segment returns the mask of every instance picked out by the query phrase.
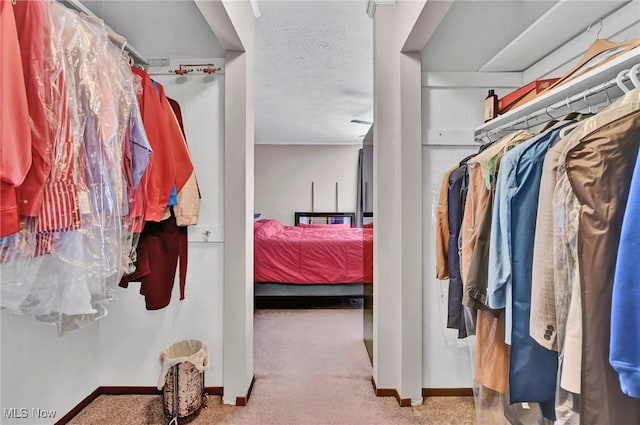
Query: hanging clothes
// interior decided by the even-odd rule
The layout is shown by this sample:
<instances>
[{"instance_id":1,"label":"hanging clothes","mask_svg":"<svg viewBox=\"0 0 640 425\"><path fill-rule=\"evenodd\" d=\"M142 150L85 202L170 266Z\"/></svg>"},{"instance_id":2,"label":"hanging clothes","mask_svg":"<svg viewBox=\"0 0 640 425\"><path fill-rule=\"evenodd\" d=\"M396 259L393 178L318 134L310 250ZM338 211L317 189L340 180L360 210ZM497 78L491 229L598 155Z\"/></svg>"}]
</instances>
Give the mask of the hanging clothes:
<instances>
[{"instance_id":1,"label":"hanging clothes","mask_svg":"<svg viewBox=\"0 0 640 425\"><path fill-rule=\"evenodd\" d=\"M167 207L172 189L175 183L176 171L176 166L173 156L172 141L169 136L166 111L162 105L161 94L157 92L150 77L145 71L132 66L132 71L141 80L142 90L137 95L146 134L149 142L154 153L148 177L145 204L145 221L160 222Z\"/></svg>"},{"instance_id":2,"label":"hanging clothes","mask_svg":"<svg viewBox=\"0 0 640 425\"><path fill-rule=\"evenodd\" d=\"M198 215L200 212L200 200L201 196L195 171L189 155L189 149L187 145L187 139L184 130L184 126L182 122L182 110L179 103L173 99L167 98L174 113L174 119L176 119L183 136L183 143L179 149L183 157L183 162L187 159L191 169L191 173L189 177L182 187L178 192L176 202L177 206L174 210L176 217L176 223L180 226L187 226L196 224L198 221Z\"/></svg>"},{"instance_id":3,"label":"hanging clothes","mask_svg":"<svg viewBox=\"0 0 640 425\"><path fill-rule=\"evenodd\" d=\"M44 183L51 169L52 155L52 139L47 114L47 106L49 101L46 96L51 93L51 83L46 76L47 69L50 65L49 40L49 33L46 29L46 1L39 1L17 0L13 8L20 46L22 66L24 71L25 85L28 100L31 131L31 165L28 173L18 191L18 202L21 216L37 217L42 202Z\"/></svg>"},{"instance_id":4,"label":"hanging clothes","mask_svg":"<svg viewBox=\"0 0 640 425\"><path fill-rule=\"evenodd\" d=\"M448 316L447 323L449 328L458 329L458 338L465 338L469 335L475 333L475 319L468 322L465 312L465 308L462 302L463 298L463 284L460 269L460 260L459 239L467 192L467 161L470 157L464 159L450 175L448 182L449 187L447 201L449 233L448 248L448 268L450 275L448 298Z\"/></svg>"},{"instance_id":5,"label":"hanging clothes","mask_svg":"<svg viewBox=\"0 0 640 425\"><path fill-rule=\"evenodd\" d=\"M60 334L85 326L104 316L117 282L130 265L129 255L134 242L131 224L128 219L133 193L143 183L150 153L137 111L134 80L121 44L112 34L113 42L102 21L80 15L56 2L18 0L15 5L2 1L2 59L0 70L0 84L11 82L11 87L1 91L12 99L12 109L2 108L2 143L9 143L10 148L1 151L16 153L9 166L2 166L2 226L15 226L16 212L20 214L18 232L0 238L1 306L57 326ZM8 173L25 164L27 173L22 184ZM19 141L5 133L19 124L26 133ZM19 208L11 208L12 219L4 220L4 205L20 201ZM3 196L9 182L18 196ZM5 116L9 112L18 113L15 117ZM12 75L24 66L18 77ZM22 94L7 95L19 89ZM9 40L13 49L5 49ZM25 161L16 156L25 153ZM4 60L9 52L13 58Z\"/></svg>"},{"instance_id":6,"label":"hanging clothes","mask_svg":"<svg viewBox=\"0 0 640 425\"><path fill-rule=\"evenodd\" d=\"M532 266L532 295L530 317L530 335L540 345L548 349L558 351L557 336L560 326L556 314L556 299L554 273L554 264L556 256L554 249L554 239L553 226L554 220L553 197L557 179L557 171L561 150L555 144L551 144L544 160L540 185L534 240L534 250Z\"/></svg>"},{"instance_id":7,"label":"hanging clothes","mask_svg":"<svg viewBox=\"0 0 640 425\"><path fill-rule=\"evenodd\" d=\"M134 272L123 277L118 285L127 288L130 282L141 281L140 293L145 297L145 305L148 310L157 310L165 307L170 303L176 272L179 264L180 300L185 298L188 246L187 225L197 223L200 197L194 170L186 143L181 110L178 103L167 98L161 84L152 81L151 86L158 98L162 111L158 117L166 121L162 127L171 131L164 135L163 142L167 143L164 148L171 147L171 157L177 159L175 165L175 175L166 181L173 181L164 211L159 222L147 220L141 233L137 245L137 252L130 257L137 259L132 268ZM170 206L172 189L176 189L175 204ZM156 163L152 161L152 169ZM141 76L142 71L136 73Z\"/></svg>"},{"instance_id":8,"label":"hanging clothes","mask_svg":"<svg viewBox=\"0 0 640 425\"><path fill-rule=\"evenodd\" d=\"M450 275L449 268L449 242L450 234L448 218L448 200L450 180L451 173L459 167L454 167L445 173L439 194L436 216L436 279L442 280L449 279Z\"/></svg>"},{"instance_id":9,"label":"hanging clothes","mask_svg":"<svg viewBox=\"0 0 640 425\"><path fill-rule=\"evenodd\" d=\"M565 165L569 180L580 205L577 248L581 289L583 340L581 390L581 423L588 425L606 423L640 423L640 403L622 393L616 374L609 365L609 350L611 315L611 301L616 258L623 217L640 140L640 104L637 99L640 91L636 90L623 97L622 102L626 107L610 109L612 115L596 115L592 121L595 128L582 139L579 144L569 151ZM613 121L604 121L604 117L613 119Z\"/></svg>"},{"instance_id":10,"label":"hanging clothes","mask_svg":"<svg viewBox=\"0 0 640 425\"><path fill-rule=\"evenodd\" d=\"M486 288L482 286L487 280L475 275L469 282L469 271L472 257L479 234L482 229L480 225L489 204L493 179L499 164L499 160L503 154L518 144L534 135L527 131L518 131L501 139L468 161L469 173L469 181L467 198L461 230L461 242L460 246L461 252L461 274L465 290L463 302L466 306L474 308L477 301L484 304L477 299L482 298L482 294L486 294ZM481 282L476 286L475 279L479 278ZM485 244L484 248L489 248Z\"/></svg>"},{"instance_id":11,"label":"hanging clothes","mask_svg":"<svg viewBox=\"0 0 640 425\"><path fill-rule=\"evenodd\" d=\"M458 338L466 338L467 334L462 305L462 286L459 276L458 234L461 218L459 205L461 194L461 185L452 183L452 176L460 167L456 166L445 173L441 188L436 219L436 249L437 259L436 278L441 280L449 279L447 317L447 328L458 330Z\"/></svg>"},{"instance_id":12,"label":"hanging clothes","mask_svg":"<svg viewBox=\"0 0 640 425\"><path fill-rule=\"evenodd\" d=\"M133 274L124 277L120 283L120 287L128 287L129 282L141 281L140 294L145 297L145 305L147 310L158 310L166 307L170 302L178 264L180 265L179 283L180 287L180 300L185 299L187 256L187 228L177 226L175 217L172 212L169 218L160 222L147 222L137 247L137 257L136 270Z\"/></svg>"},{"instance_id":13,"label":"hanging clothes","mask_svg":"<svg viewBox=\"0 0 640 425\"><path fill-rule=\"evenodd\" d=\"M622 392L631 397L640 398L640 352L636 338L631 336L640 333L640 288L637 283L637 278L640 274L640 268L638 244L640 237L638 223L640 200L640 156L636 160L628 201L624 215L618 252L612 296L611 336L609 362L618 374Z\"/></svg>"},{"instance_id":14,"label":"hanging clothes","mask_svg":"<svg viewBox=\"0 0 640 425\"><path fill-rule=\"evenodd\" d=\"M533 260L534 240L529 236L535 233L537 206L544 159L549 147L559 139L559 132L570 122L561 122L542 134L514 148L503 157L496 192L496 202L494 206L489 261L489 306L493 308L506 307L506 320L511 322L512 333L507 341L511 346L510 355L509 388L511 402L539 402L545 417L555 421L555 393L558 364L557 354L540 346L529 336L532 279L531 270ZM532 369L538 371L535 375L530 373Z\"/></svg>"},{"instance_id":15,"label":"hanging clothes","mask_svg":"<svg viewBox=\"0 0 640 425\"><path fill-rule=\"evenodd\" d=\"M495 179L498 174L501 160L505 153L532 136L529 131L519 131L506 136L467 161L471 172L462 226L461 243L461 268L464 286L463 304L473 311L477 310L476 326L475 379L476 384L490 389L500 394L505 394L508 386L509 356L504 334L511 329L505 329L504 313L486 309L486 287L488 269L481 263L488 256L489 244L488 238L490 231L490 212L492 207Z\"/></svg>"}]
</instances>

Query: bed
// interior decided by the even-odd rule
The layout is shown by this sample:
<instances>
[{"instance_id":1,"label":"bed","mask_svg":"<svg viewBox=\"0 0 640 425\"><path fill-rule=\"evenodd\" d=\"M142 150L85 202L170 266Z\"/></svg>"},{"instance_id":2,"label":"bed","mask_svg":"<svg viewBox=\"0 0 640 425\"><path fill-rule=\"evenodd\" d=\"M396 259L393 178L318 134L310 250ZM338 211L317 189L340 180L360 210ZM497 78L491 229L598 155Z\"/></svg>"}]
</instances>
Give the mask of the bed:
<instances>
[{"instance_id":1,"label":"bed","mask_svg":"<svg viewBox=\"0 0 640 425\"><path fill-rule=\"evenodd\" d=\"M286 226L276 220L269 219L257 220L254 225L254 276L256 296L269 297L293 296L304 297L363 297L363 282L371 282L372 258L371 250L365 251L364 246L372 246L372 230L368 228L355 228L355 213L295 213L295 226Z\"/></svg>"}]
</instances>

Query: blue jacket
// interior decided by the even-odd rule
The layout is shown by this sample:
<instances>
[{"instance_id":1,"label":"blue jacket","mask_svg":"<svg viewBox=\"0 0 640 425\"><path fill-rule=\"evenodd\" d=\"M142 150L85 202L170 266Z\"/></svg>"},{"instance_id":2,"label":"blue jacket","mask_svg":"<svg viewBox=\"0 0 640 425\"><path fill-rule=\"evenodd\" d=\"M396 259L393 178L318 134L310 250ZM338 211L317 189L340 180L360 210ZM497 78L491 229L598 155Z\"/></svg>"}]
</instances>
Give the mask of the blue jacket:
<instances>
[{"instance_id":1,"label":"blue jacket","mask_svg":"<svg viewBox=\"0 0 640 425\"><path fill-rule=\"evenodd\" d=\"M509 379L510 402L539 402L545 417L555 419L554 405L558 365L557 353L543 348L530 336L529 321L531 302L532 272L534 241L539 191L544 159L549 146L559 138L559 130L568 123L564 122L513 149L503 157L497 183L492 227L489 266L490 273L489 280L488 302L491 308L506 307L507 331L505 338L511 345Z\"/></svg>"},{"instance_id":2,"label":"blue jacket","mask_svg":"<svg viewBox=\"0 0 640 425\"><path fill-rule=\"evenodd\" d=\"M622 391L628 396L640 398L640 340L637 336L640 328L640 161L636 160L635 166L628 199L623 221L616 265L612 298L610 351L609 362L618 374Z\"/></svg>"}]
</instances>

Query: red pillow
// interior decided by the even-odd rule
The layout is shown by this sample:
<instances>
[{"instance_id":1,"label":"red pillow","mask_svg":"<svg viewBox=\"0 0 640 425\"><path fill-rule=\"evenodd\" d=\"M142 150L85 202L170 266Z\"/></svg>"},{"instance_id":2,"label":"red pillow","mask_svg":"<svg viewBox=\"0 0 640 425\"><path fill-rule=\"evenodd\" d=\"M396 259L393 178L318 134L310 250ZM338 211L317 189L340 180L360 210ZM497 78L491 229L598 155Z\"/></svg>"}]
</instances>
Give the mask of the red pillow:
<instances>
[{"instance_id":1,"label":"red pillow","mask_svg":"<svg viewBox=\"0 0 640 425\"><path fill-rule=\"evenodd\" d=\"M263 219L255 222L254 227L255 237L259 237L263 238L267 237L271 237L283 231L284 227L278 220L272 219Z\"/></svg>"}]
</instances>

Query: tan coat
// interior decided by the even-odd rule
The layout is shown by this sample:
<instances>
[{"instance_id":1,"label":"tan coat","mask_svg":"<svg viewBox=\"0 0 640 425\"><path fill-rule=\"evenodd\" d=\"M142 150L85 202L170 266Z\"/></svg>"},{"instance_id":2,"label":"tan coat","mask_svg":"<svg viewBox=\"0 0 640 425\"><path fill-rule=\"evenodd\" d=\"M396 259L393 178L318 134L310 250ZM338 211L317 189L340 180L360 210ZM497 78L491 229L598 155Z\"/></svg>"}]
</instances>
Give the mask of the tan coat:
<instances>
[{"instance_id":1,"label":"tan coat","mask_svg":"<svg viewBox=\"0 0 640 425\"><path fill-rule=\"evenodd\" d=\"M486 213L491 198L490 194L491 180L494 176L497 163L505 152L533 136L529 131L517 131L501 139L478 154L468 161L469 173L469 186L461 230L461 256L460 265L462 279L465 286L463 304L472 307L475 303L468 296L467 279L473 254L480 232L482 220Z\"/></svg>"},{"instance_id":2,"label":"tan coat","mask_svg":"<svg viewBox=\"0 0 640 425\"><path fill-rule=\"evenodd\" d=\"M445 172L439 195L435 220L436 220L435 226L436 240L435 246L436 252L436 279L443 280L449 279L449 261L448 257L449 251L449 241L450 237L448 215L448 199L449 179L452 172L458 168L457 166Z\"/></svg>"}]
</instances>

